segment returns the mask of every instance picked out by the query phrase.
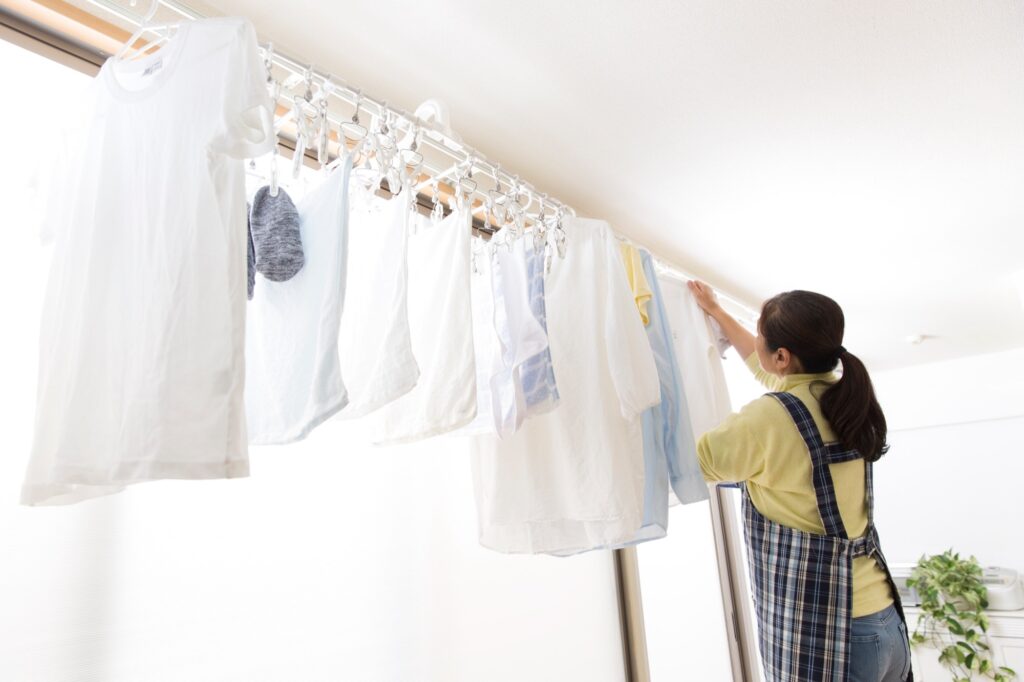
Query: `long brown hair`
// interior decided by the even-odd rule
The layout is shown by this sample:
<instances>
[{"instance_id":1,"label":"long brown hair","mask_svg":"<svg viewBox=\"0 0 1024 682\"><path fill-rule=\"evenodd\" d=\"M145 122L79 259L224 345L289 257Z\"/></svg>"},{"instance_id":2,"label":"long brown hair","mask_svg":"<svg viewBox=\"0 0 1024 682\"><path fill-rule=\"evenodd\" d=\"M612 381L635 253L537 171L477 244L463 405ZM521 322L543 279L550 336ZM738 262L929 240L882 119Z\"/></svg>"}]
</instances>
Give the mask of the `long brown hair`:
<instances>
[{"instance_id":1,"label":"long brown hair","mask_svg":"<svg viewBox=\"0 0 1024 682\"><path fill-rule=\"evenodd\" d=\"M764 303L758 326L767 347L772 353L783 347L799 360L806 373L819 373L833 371L841 360L843 369L841 378L824 391L820 398L822 413L846 448L855 449L868 461L877 461L888 449L886 420L876 397L867 369L861 361L842 346L845 320L841 307L830 297L807 291L796 290L778 294Z\"/></svg>"}]
</instances>

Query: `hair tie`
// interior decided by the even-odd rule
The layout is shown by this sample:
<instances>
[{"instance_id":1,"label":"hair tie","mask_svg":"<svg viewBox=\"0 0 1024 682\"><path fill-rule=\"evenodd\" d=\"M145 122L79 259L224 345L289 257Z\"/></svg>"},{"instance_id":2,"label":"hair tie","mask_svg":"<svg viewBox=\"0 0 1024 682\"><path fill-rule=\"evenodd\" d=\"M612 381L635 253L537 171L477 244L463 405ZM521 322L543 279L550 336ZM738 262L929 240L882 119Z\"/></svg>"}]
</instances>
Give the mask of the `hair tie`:
<instances>
[{"instance_id":1,"label":"hair tie","mask_svg":"<svg viewBox=\"0 0 1024 682\"><path fill-rule=\"evenodd\" d=\"M837 355L842 355L847 353L848 352L846 348L844 346L840 345L837 351Z\"/></svg>"}]
</instances>

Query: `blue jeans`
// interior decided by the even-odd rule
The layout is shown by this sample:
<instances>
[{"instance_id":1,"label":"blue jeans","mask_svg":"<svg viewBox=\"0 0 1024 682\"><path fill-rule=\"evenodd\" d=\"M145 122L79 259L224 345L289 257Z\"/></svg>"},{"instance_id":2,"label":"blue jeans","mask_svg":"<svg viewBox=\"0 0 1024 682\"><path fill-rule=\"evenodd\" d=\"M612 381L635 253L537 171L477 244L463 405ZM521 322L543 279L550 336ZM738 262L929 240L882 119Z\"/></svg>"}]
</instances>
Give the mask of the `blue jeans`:
<instances>
[{"instance_id":1,"label":"blue jeans","mask_svg":"<svg viewBox=\"0 0 1024 682\"><path fill-rule=\"evenodd\" d=\"M850 682L902 682L906 679L911 664L909 643L905 626L899 616L893 604L881 611L852 620Z\"/></svg>"}]
</instances>

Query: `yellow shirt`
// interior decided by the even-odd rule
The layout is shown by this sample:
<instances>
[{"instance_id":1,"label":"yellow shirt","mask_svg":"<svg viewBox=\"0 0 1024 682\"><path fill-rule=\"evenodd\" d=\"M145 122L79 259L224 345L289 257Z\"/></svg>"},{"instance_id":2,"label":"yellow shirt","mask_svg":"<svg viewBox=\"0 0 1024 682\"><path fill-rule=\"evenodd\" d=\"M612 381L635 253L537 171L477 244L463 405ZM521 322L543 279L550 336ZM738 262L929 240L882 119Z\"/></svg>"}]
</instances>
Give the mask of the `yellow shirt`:
<instances>
[{"instance_id":1,"label":"yellow shirt","mask_svg":"<svg viewBox=\"0 0 1024 682\"><path fill-rule=\"evenodd\" d=\"M810 456L796 425L785 408L771 396L762 396L726 419L720 426L702 436L698 445L698 460L707 481L730 481L745 482L755 508L768 519L802 531L823 534L824 528L818 513L812 481ZM746 359L747 366L770 391L786 391L798 397L808 408L825 443L838 440L822 414L818 399L825 387L813 382L835 382L833 373L774 376L762 369L755 352ZM829 465L841 516L849 538L862 536L867 528L867 508L864 481L864 459ZM858 557L853 560L853 618L883 610L892 603L891 592L884 572L871 557Z\"/></svg>"},{"instance_id":2,"label":"yellow shirt","mask_svg":"<svg viewBox=\"0 0 1024 682\"><path fill-rule=\"evenodd\" d=\"M639 250L635 247L625 243L620 244L621 253L629 284L642 320L645 326L649 324L648 304L652 298L652 292L644 270Z\"/></svg>"}]
</instances>

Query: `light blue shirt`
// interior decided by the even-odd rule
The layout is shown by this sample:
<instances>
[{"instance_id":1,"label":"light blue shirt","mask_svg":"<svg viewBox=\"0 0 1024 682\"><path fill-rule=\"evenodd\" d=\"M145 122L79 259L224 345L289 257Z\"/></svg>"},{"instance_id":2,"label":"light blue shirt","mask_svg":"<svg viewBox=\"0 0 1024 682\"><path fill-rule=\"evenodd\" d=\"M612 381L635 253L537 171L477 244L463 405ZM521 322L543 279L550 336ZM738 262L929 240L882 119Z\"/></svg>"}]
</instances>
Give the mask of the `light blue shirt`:
<instances>
[{"instance_id":1,"label":"light blue shirt","mask_svg":"<svg viewBox=\"0 0 1024 682\"><path fill-rule=\"evenodd\" d=\"M690 421L678 363L664 306L664 301L651 255L643 250L640 256L652 295L648 305L649 322L646 329L658 372L661 389L661 403L645 411L642 416L643 447L645 476L644 513L640 539L645 539L659 532L663 535L667 526L668 488L670 484L681 503L691 503L708 499L708 489L700 470L696 454L696 442Z\"/></svg>"}]
</instances>

